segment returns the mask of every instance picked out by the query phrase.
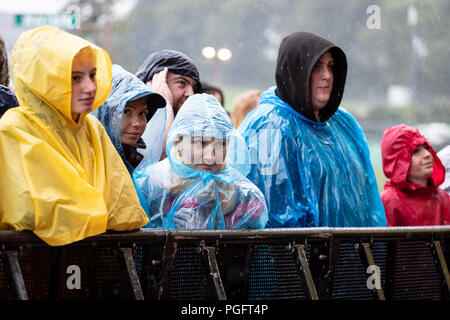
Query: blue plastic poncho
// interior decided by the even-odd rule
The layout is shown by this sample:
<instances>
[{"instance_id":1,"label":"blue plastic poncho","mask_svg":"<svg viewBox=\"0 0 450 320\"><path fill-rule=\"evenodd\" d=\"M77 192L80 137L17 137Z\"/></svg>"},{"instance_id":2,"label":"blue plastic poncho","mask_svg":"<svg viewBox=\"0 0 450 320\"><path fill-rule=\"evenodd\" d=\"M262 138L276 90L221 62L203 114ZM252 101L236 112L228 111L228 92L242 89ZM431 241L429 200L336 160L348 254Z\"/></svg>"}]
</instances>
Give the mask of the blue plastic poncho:
<instances>
[{"instance_id":1,"label":"blue plastic poncho","mask_svg":"<svg viewBox=\"0 0 450 320\"><path fill-rule=\"evenodd\" d=\"M340 227L355 227L386 226L386 221L384 212L370 160L368 147L362 130L352 116L341 108L326 122L320 123L309 120L297 112L275 94L274 86L260 96L260 105L247 116L239 129L245 137L249 146L252 165L248 178L256 184L265 195L269 211L269 220L266 227L308 227L317 226Z\"/></svg>"},{"instance_id":2,"label":"blue plastic poncho","mask_svg":"<svg viewBox=\"0 0 450 320\"><path fill-rule=\"evenodd\" d=\"M152 105L147 108L152 108L157 105L160 106L162 97L156 97L154 93L140 80L136 76L125 70L120 65L112 65L112 89L108 98L102 106L90 113L98 118L103 125L116 149L122 158L130 173L133 171L133 167L126 159L121 139L122 129L122 118L124 114L125 107L128 102L138 98L152 94L148 99ZM161 155L163 140L165 121L165 109L158 108L153 116L147 124L146 130L137 143L137 149L144 157L141 164L147 161L153 163L159 161ZM149 115L153 114L153 110L149 110Z\"/></svg>"},{"instance_id":3,"label":"blue plastic poncho","mask_svg":"<svg viewBox=\"0 0 450 320\"><path fill-rule=\"evenodd\" d=\"M149 205L148 209L153 227L162 227L170 229L216 229L263 228L267 221L267 210L264 197L259 189L238 171L247 168L243 162L249 158L237 159L242 163L237 163L227 156L224 167L217 172L201 171L184 164L176 150L174 142L179 136L212 137L216 139L228 139L230 149L239 150L239 154L245 154L246 148L243 139L234 134L232 122L221 105L213 96L205 94L197 94L188 98L178 113L168 135L167 146L168 158L160 162L135 171L134 176L137 183L143 191Z\"/></svg>"},{"instance_id":4,"label":"blue plastic poncho","mask_svg":"<svg viewBox=\"0 0 450 320\"><path fill-rule=\"evenodd\" d=\"M349 113L339 108L344 91L347 69L347 60L344 51L329 41L311 33L296 32L284 38L280 45L275 76L277 86L269 89L260 96L260 103L242 122L238 131L242 133L249 145L252 166L251 171L247 177L259 187L265 196L269 211L269 220L266 227L303 227L318 226L331 227L353 227L386 226L386 220L373 169L370 162L368 146L361 128ZM325 100L325 90L329 95L324 106L316 102Z\"/></svg>"}]
</instances>

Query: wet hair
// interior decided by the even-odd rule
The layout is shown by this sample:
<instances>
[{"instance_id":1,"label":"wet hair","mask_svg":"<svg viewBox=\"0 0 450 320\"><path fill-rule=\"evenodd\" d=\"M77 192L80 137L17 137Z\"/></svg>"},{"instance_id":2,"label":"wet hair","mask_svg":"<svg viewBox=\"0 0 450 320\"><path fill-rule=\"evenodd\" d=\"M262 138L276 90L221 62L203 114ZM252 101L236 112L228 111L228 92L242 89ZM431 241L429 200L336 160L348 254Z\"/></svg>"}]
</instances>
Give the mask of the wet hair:
<instances>
[{"instance_id":1,"label":"wet hair","mask_svg":"<svg viewBox=\"0 0 450 320\"><path fill-rule=\"evenodd\" d=\"M259 97L262 92L261 90L252 90L245 92L236 97L233 104L232 112L230 117L232 121L235 128L238 128L248 113L254 109L258 105L259 101Z\"/></svg>"},{"instance_id":2,"label":"wet hair","mask_svg":"<svg viewBox=\"0 0 450 320\"><path fill-rule=\"evenodd\" d=\"M6 86L10 85L9 84L9 77L8 60L6 48L3 38L0 35L0 84Z\"/></svg>"}]
</instances>

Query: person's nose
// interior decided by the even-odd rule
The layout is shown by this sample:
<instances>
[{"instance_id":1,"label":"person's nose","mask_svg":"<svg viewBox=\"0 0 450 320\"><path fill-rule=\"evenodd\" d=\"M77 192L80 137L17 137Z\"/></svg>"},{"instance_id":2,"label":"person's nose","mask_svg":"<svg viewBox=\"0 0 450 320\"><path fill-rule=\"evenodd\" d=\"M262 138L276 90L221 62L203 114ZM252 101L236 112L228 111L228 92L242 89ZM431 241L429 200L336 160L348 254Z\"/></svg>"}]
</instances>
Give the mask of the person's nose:
<instances>
[{"instance_id":1,"label":"person's nose","mask_svg":"<svg viewBox=\"0 0 450 320\"><path fill-rule=\"evenodd\" d=\"M91 95L95 95L96 91L96 81L89 78L84 81L84 83L83 88L84 92L89 94Z\"/></svg>"},{"instance_id":2,"label":"person's nose","mask_svg":"<svg viewBox=\"0 0 450 320\"><path fill-rule=\"evenodd\" d=\"M432 155L430 151L428 149L424 149L423 148L424 152L423 158L428 161L428 160L432 159Z\"/></svg>"},{"instance_id":3,"label":"person's nose","mask_svg":"<svg viewBox=\"0 0 450 320\"><path fill-rule=\"evenodd\" d=\"M203 152L203 157L204 163L209 164L214 164L215 160L215 150L213 144L211 143L204 147Z\"/></svg>"},{"instance_id":4,"label":"person's nose","mask_svg":"<svg viewBox=\"0 0 450 320\"><path fill-rule=\"evenodd\" d=\"M332 72L329 68L328 66L323 66L322 74L322 78L325 80L327 80L331 79L332 73Z\"/></svg>"},{"instance_id":5,"label":"person's nose","mask_svg":"<svg viewBox=\"0 0 450 320\"><path fill-rule=\"evenodd\" d=\"M144 119L142 119L138 116L133 116L131 119L131 123L132 127L139 128L140 128L145 124L143 120Z\"/></svg>"},{"instance_id":6,"label":"person's nose","mask_svg":"<svg viewBox=\"0 0 450 320\"><path fill-rule=\"evenodd\" d=\"M192 85L188 85L186 88L185 93L186 97L187 95L188 97L193 95L194 93L194 89Z\"/></svg>"}]
</instances>

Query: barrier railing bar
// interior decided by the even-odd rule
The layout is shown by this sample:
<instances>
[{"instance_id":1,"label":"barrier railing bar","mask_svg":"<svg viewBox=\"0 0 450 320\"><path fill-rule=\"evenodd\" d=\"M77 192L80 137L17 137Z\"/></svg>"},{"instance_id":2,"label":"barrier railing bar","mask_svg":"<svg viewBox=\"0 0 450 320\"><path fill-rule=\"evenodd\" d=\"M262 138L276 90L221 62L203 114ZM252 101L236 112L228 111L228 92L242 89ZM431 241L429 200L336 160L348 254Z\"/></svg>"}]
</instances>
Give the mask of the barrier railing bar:
<instances>
[{"instance_id":1,"label":"barrier railing bar","mask_svg":"<svg viewBox=\"0 0 450 320\"><path fill-rule=\"evenodd\" d=\"M132 248L125 247L121 247L120 250L121 261L122 261L124 271L126 272L126 278L132 290L134 299L137 300L144 300L144 297L136 269L132 254Z\"/></svg>"},{"instance_id":2,"label":"barrier railing bar","mask_svg":"<svg viewBox=\"0 0 450 320\"><path fill-rule=\"evenodd\" d=\"M440 265L441 270L444 276L445 281L450 294L450 276L448 268L443 252L440 241L433 241L434 246L439 259Z\"/></svg>"},{"instance_id":3,"label":"barrier railing bar","mask_svg":"<svg viewBox=\"0 0 450 320\"><path fill-rule=\"evenodd\" d=\"M375 262L370 248L370 244L368 243L363 242L362 244L364 255L365 253L365 257L369 266L371 265L375 265ZM383 289L381 288L377 288L376 291L377 295L379 300L386 300Z\"/></svg>"},{"instance_id":4,"label":"barrier railing bar","mask_svg":"<svg viewBox=\"0 0 450 320\"><path fill-rule=\"evenodd\" d=\"M227 300L225 291L220 274L215 253L216 249L215 247L206 246L205 248L204 246L204 251L207 255L209 265L210 269L210 274L213 280L218 298L220 300Z\"/></svg>"},{"instance_id":5,"label":"barrier railing bar","mask_svg":"<svg viewBox=\"0 0 450 320\"><path fill-rule=\"evenodd\" d=\"M392 236L397 237L404 236L408 238L414 236L446 235L450 233L450 226L428 226L423 227L393 227L359 228L330 228L326 227L312 228L285 228L254 230L188 230L178 231L158 228L139 229L141 230L126 232L118 232L108 231L103 234L90 237L72 244L70 246L84 245L91 242L109 242L120 241L124 243L127 241L133 242L172 237L176 239L196 239L201 238L206 240L219 238L225 240L245 240L252 241L265 240L269 238L274 240L291 238L295 237L322 238L353 236L370 236L371 238L388 237ZM27 244L31 244L35 243L39 245L48 246L40 239L30 231L20 231L0 230L0 243L6 244L11 243L27 242Z\"/></svg>"},{"instance_id":6,"label":"barrier railing bar","mask_svg":"<svg viewBox=\"0 0 450 320\"><path fill-rule=\"evenodd\" d=\"M299 260L300 260L301 265L303 274L306 280L307 285L310 297L313 300L319 300L319 299L315 286L311 272L308 263L306 256L305 247L305 245L301 244L296 244L295 246Z\"/></svg>"},{"instance_id":7,"label":"barrier railing bar","mask_svg":"<svg viewBox=\"0 0 450 320\"><path fill-rule=\"evenodd\" d=\"M18 252L15 250L6 250L5 254L6 256L6 269L9 274L11 288L13 289L13 294L17 300L29 300L22 273L21 270L18 259Z\"/></svg>"}]
</instances>

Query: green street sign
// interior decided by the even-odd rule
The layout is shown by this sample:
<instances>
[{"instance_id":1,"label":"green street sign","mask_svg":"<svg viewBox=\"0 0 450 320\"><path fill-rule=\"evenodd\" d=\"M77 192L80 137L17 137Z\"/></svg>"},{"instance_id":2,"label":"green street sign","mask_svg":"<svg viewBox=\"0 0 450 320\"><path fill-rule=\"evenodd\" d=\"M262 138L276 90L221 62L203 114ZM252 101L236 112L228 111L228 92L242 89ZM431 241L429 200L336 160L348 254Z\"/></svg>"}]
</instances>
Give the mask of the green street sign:
<instances>
[{"instance_id":1,"label":"green street sign","mask_svg":"<svg viewBox=\"0 0 450 320\"><path fill-rule=\"evenodd\" d=\"M55 26L59 28L66 29L79 29L81 21L80 8L77 6L71 6L67 8L66 13L56 14L16 14L14 17L14 25L20 26L28 28L32 28L44 25L50 25Z\"/></svg>"}]
</instances>

